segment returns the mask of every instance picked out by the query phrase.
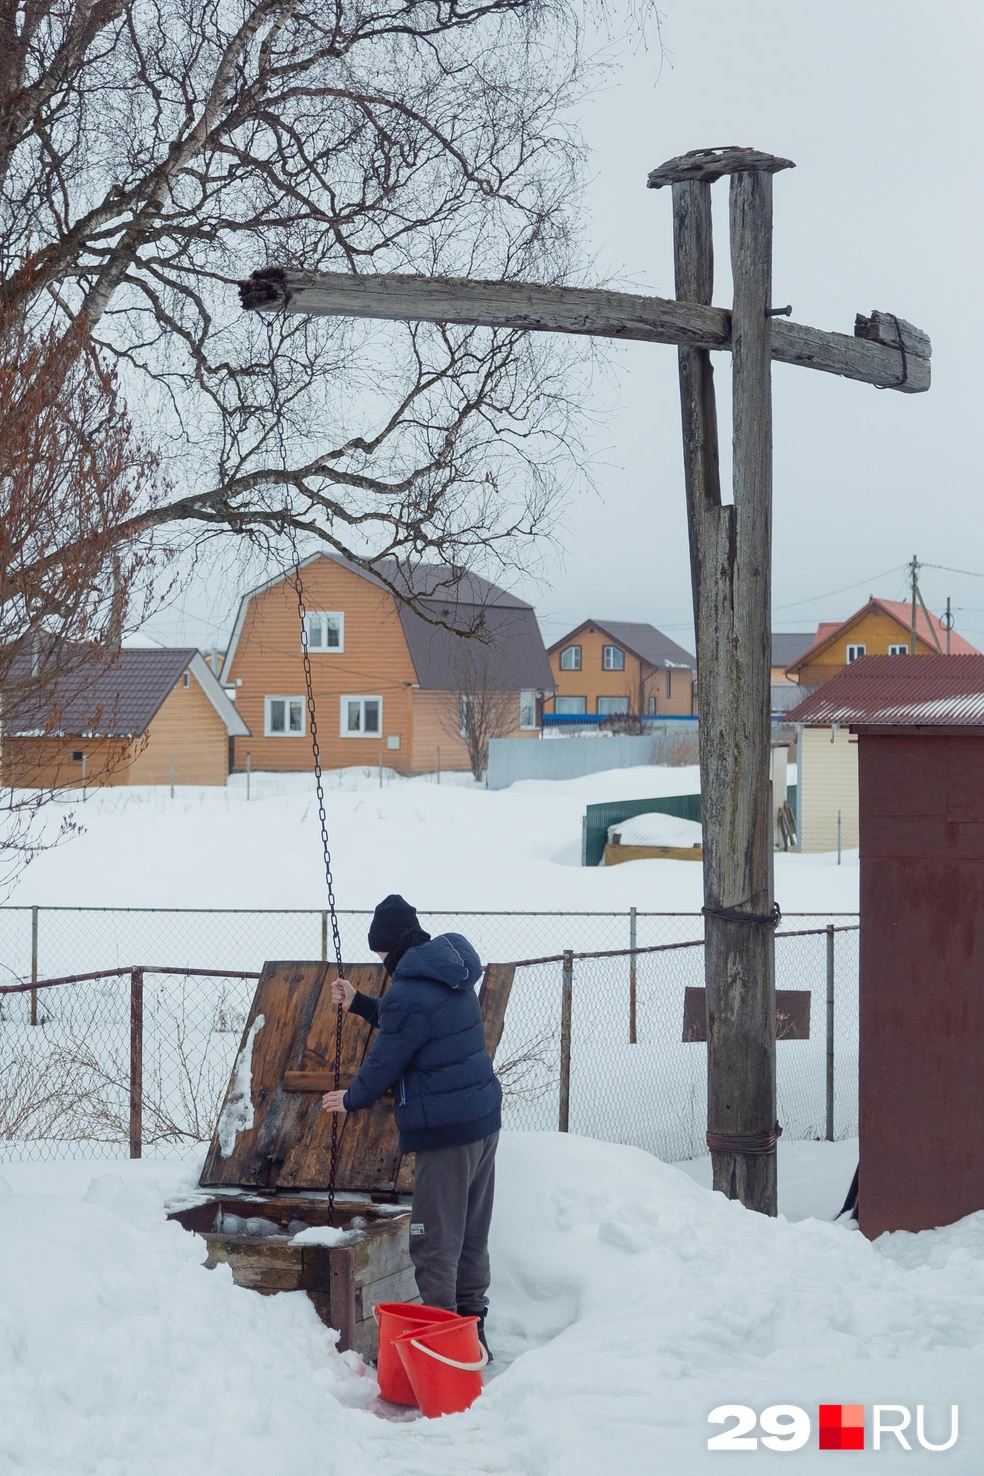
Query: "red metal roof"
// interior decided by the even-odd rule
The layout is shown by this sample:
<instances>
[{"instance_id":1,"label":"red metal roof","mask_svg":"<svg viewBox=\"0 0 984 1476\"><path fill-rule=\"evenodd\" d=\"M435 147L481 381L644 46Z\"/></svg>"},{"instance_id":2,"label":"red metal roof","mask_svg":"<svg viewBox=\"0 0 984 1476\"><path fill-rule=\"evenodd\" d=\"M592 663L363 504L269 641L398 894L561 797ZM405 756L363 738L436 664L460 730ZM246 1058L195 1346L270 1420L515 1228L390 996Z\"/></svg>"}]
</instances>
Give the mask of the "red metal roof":
<instances>
[{"instance_id":1,"label":"red metal roof","mask_svg":"<svg viewBox=\"0 0 984 1476\"><path fill-rule=\"evenodd\" d=\"M869 656L857 662L819 688L788 714L786 721L822 726L836 724L846 726L955 726L984 727L984 656L978 654L955 656Z\"/></svg>"},{"instance_id":2,"label":"red metal roof","mask_svg":"<svg viewBox=\"0 0 984 1476\"><path fill-rule=\"evenodd\" d=\"M788 665L786 671L796 671L823 647L832 643L859 621L869 611L879 609L898 622L908 637L911 627L911 602L888 600L873 597L862 607L842 622L820 622L813 645ZM931 614L929 620L920 605L916 607L916 637L935 650L934 630L942 652L946 652L946 630L938 616ZM953 630L950 635L950 652L954 655L976 655L981 653Z\"/></svg>"}]
</instances>

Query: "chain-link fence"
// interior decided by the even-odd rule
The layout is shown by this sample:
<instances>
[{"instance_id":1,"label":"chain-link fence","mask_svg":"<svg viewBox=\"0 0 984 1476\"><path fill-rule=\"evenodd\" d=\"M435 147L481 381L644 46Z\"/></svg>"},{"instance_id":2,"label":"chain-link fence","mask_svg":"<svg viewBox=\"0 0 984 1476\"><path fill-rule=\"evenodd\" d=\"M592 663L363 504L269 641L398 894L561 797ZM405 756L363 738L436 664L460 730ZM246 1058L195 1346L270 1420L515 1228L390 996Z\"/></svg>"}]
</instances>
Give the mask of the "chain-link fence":
<instances>
[{"instance_id":1,"label":"chain-link fence","mask_svg":"<svg viewBox=\"0 0 984 1476\"><path fill-rule=\"evenodd\" d=\"M327 956L327 915L319 911L281 912L4 908L0 912L0 1158L115 1157L123 1150L178 1157L210 1136L263 960ZM703 986L702 920L699 914L636 912L616 913L421 913L431 932L465 932L487 961L555 957L518 967L496 1062L506 1089L505 1126L516 1129L558 1128L565 1113L570 1131L641 1146L671 1161L703 1153L706 1053L700 1042L683 1040L686 991ZM779 1116L789 1137L824 1137L832 1100L836 1137L857 1132L857 931L847 918L809 917L810 931L795 927L800 918L788 916L776 942L777 987L810 993L809 1039L779 1041L778 1053ZM371 957L365 939L370 912L340 913L345 960L355 963ZM30 982L97 971L103 976L31 991ZM835 1000L831 1040L826 1029L828 994ZM829 1047L836 1065L832 1093L827 1089ZM576 955L633 948L605 958ZM573 954L566 972L559 955Z\"/></svg>"}]
</instances>

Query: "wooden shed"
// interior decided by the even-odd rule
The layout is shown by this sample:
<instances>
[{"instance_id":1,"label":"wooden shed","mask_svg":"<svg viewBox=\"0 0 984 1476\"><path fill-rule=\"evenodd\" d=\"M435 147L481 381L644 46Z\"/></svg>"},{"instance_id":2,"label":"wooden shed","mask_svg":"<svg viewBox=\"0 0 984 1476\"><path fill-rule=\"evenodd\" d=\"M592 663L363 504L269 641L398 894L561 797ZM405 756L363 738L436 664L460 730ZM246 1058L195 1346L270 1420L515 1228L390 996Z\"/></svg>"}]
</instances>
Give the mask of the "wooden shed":
<instances>
[{"instance_id":1,"label":"wooden shed","mask_svg":"<svg viewBox=\"0 0 984 1476\"><path fill-rule=\"evenodd\" d=\"M917 1231L950 1223L984 1208L984 747L984 655L870 657L824 685L801 710L804 721L837 724L857 735L861 882L859 1095L860 1101L859 1222L868 1238L893 1230Z\"/></svg>"}]
</instances>

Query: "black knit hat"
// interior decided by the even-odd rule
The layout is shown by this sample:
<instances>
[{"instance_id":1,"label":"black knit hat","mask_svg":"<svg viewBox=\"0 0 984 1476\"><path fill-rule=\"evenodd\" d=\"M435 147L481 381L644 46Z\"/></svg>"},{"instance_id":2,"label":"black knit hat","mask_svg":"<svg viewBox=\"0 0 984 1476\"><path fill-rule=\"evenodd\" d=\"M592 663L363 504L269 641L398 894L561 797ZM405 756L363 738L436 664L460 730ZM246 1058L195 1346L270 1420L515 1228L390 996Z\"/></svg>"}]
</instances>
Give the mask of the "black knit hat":
<instances>
[{"instance_id":1,"label":"black knit hat","mask_svg":"<svg viewBox=\"0 0 984 1476\"><path fill-rule=\"evenodd\" d=\"M415 909L398 894L390 894L376 907L368 935L368 944L372 951L390 953L410 934L422 934L425 940L428 936L421 927Z\"/></svg>"}]
</instances>

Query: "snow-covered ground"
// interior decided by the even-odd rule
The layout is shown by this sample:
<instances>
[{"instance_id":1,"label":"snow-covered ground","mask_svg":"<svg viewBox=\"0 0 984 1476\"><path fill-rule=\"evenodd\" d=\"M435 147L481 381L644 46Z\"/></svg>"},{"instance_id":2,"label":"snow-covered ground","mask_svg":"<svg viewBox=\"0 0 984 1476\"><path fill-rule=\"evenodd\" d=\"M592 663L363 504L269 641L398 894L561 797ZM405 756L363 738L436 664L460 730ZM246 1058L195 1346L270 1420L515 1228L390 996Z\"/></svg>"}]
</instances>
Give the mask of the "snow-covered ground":
<instances>
[{"instance_id":1,"label":"snow-covered ground","mask_svg":"<svg viewBox=\"0 0 984 1476\"><path fill-rule=\"evenodd\" d=\"M698 792L697 769L646 767L605 772L569 781L524 781L494 793L457 774L405 779L384 771L382 789L376 769L348 769L327 774L327 807L340 908L367 908L391 891L402 892L423 911L629 909L697 912L701 903L701 871L692 863L663 860L639 861L609 869L580 866L581 820L587 803ZM86 800L58 801L49 814L52 831L69 808L83 827L82 834L41 855L26 869L9 901L16 904L155 907L322 907L324 888L318 820L310 775L256 774L251 779L248 803L244 775L233 776L227 788L178 788L172 801L167 788L128 787L91 792ZM837 868L827 856L776 855L776 891L784 912L843 912L857 909L858 873L856 852Z\"/></svg>"},{"instance_id":2,"label":"snow-covered ground","mask_svg":"<svg viewBox=\"0 0 984 1476\"><path fill-rule=\"evenodd\" d=\"M722 1404L800 1404L813 1418L813 1436L789 1464L795 1470L857 1469L861 1454L819 1455L816 1433L818 1403L865 1404L870 1463L979 1473L984 1462L980 1398L984 1328L984 1212L945 1230L866 1241L849 1226L831 1223L854 1166L856 1144L779 1144L782 1218L767 1222L699 1186L700 1163L683 1172L638 1150L552 1134L504 1134L492 1242L494 1277L489 1328L496 1373L473 1410L441 1421L395 1422L377 1402L374 1379L352 1355L339 1356L303 1294L259 1297L233 1285L226 1270L204 1271L201 1241L164 1220L164 1204L194 1183L197 1164L4 1164L12 1194L0 1193L0 1470L30 1476L211 1476L217 1471L277 1471L280 1476L555 1476L645 1476L716 1471L721 1457L706 1450L709 1411ZM960 1407L959 1441L947 1453L905 1452L892 1438L879 1454L871 1451L871 1405L925 1405L927 1439L944 1441L952 1403ZM768 1465L775 1453L762 1449L743 1459Z\"/></svg>"}]
</instances>

